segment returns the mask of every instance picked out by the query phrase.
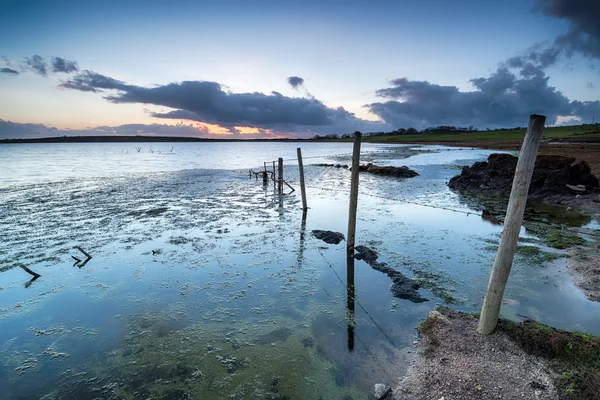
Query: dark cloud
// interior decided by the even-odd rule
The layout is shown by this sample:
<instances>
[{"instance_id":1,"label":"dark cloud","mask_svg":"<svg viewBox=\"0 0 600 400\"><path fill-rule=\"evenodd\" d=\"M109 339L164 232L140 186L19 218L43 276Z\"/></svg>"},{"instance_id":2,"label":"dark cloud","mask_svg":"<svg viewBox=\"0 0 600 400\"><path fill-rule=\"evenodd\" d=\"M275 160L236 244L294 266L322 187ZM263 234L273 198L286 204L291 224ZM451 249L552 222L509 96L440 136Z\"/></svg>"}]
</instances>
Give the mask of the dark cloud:
<instances>
[{"instance_id":1,"label":"dark cloud","mask_svg":"<svg viewBox=\"0 0 600 400\"><path fill-rule=\"evenodd\" d=\"M89 70L85 70L76 75L71 79L61 85L61 87L85 91L93 91L88 88L99 89L110 89L121 90L125 91L135 86L128 85L123 82Z\"/></svg>"},{"instance_id":2,"label":"dark cloud","mask_svg":"<svg viewBox=\"0 0 600 400\"><path fill-rule=\"evenodd\" d=\"M0 139L19 138L34 138L43 137L58 136L58 130L55 128L48 127L42 124L22 123L17 123L0 119Z\"/></svg>"},{"instance_id":3,"label":"dark cloud","mask_svg":"<svg viewBox=\"0 0 600 400\"><path fill-rule=\"evenodd\" d=\"M19 72L13 69L5 67L6 68L0 68L0 73L5 73L9 74L18 75L19 73Z\"/></svg>"},{"instance_id":4,"label":"dark cloud","mask_svg":"<svg viewBox=\"0 0 600 400\"><path fill-rule=\"evenodd\" d=\"M600 2L592 0L537 0L537 7L545 14L557 18L569 21L569 29L567 33L559 36L555 39L554 46L559 49L564 49L568 55L577 52L591 58L600 58Z\"/></svg>"},{"instance_id":5,"label":"dark cloud","mask_svg":"<svg viewBox=\"0 0 600 400\"><path fill-rule=\"evenodd\" d=\"M55 72L69 73L78 72L79 68L76 62L67 60L60 57L54 57L52 63L52 71Z\"/></svg>"},{"instance_id":6,"label":"dark cloud","mask_svg":"<svg viewBox=\"0 0 600 400\"><path fill-rule=\"evenodd\" d=\"M24 66L29 69L42 76L47 76L47 65L43 58L39 55L35 55L30 58L25 58L24 62Z\"/></svg>"},{"instance_id":7,"label":"dark cloud","mask_svg":"<svg viewBox=\"0 0 600 400\"><path fill-rule=\"evenodd\" d=\"M292 77L288 77L287 80L288 84L294 89L298 89L300 87L304 84L304 79L300 77L296 76L290 76Z\"/></svg>"},{"instance_id":8,"label":"dark cloud","mask_svg":"<svg viewBox=\"0 0 600 400\"><path fill-rule=\"evenodd\" d=\"M97 89L91 86L85 84L68 81L69 82L64 82L58 85L60 88L71 89L86 92L101 92L102 90Z\"/></svg>"},{"instance_id":9,"label":"dark cloud","mask_svg":"<svg viewBox=\"0 0 600 400\"><path fill-rule=\"evenodd\" d=\"M411 81L405 78L397 79L391 82L392 87L377 90L377 96L391 100L369 104L367 108L386 122L398 127L414 126L421 127L444 125L490 127L499 127L522 126L530 114L542 114L553 120L560 116L576 116L585 119L596 113L600 113L600 101L579 102L570 100L559 91L548 85L548 78L541 72L519 77L503 66L487 78L475 78L470 81L477 90L470 92L463 92L454 86L442 86L423 81Z\"/></svg>"},{"instance_id":10,"label":"dark cloud","mask_svg":"<svg viewBox=\"0 0 600 400\"><path fill-rule=\"evenodd\" d=\"M592 60L600 59L600 9L600 2L587 0L536 0L536 10L551 17L567 20L569 24L567 32L558 36L549 42L536 44L528 49L522 54L509 58L503 65L509 68L518 70L522 77L542 76L546 68L555 64L562 58L571 57L575 54L580 54Z\"/></svg>"},{"instance_id":11,"label":"dark cloud","mask_svg":"<svg viewBox=\"0 0 600 400\"><path fill-rule=\"evenodd\" d=\"M104 97L109 101L115 103L137 103L158 105L175 109L174 111L152 114L156 117L194 120L229 127L236 126L250 126L267 128L278 125L306 125L311 126L330 125L334 122L330 117L330 109L318 100L312 99L287 97L275 92L267 95L262 93L233 93L224 91L221 85L215 82L197 81L187 81L148 88L128 84L94 72L85 70L61 86L67 88L88 91L95 89L118 90L117 94Z\"/></svg>"}]
</instances>

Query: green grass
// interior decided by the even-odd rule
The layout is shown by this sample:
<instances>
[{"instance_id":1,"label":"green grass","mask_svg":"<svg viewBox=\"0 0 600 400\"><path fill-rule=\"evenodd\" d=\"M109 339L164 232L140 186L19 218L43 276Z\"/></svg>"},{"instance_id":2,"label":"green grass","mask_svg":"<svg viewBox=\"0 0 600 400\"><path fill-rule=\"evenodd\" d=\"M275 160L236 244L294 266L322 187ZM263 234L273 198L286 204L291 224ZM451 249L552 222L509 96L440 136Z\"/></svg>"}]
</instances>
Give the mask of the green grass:
<instances>
[{"instance_id":1,"label":"green grass","mask_svg":"<svg viewBox=\"0 0 600 400\"><path fill-rule=\"evenodd\" d=\"M525 135L526 129L521 129L517 130L503 130L487 132L480 132L462 133L443 131L433 131L423 134L401 135L369 136L363 136L363 142L384 142L388 141L397 142L416 143L425 142L457 142L480 141L522 141ZM544 140L553 139L600 140L600 124L587 124L583 125L556 127L548 127L544 128L543 137ZM339 139L342 141L353 141L351 137L350 139Z\"/></svg>"},{"instance_id":2,"label":"green grass","mask_svg":"<svg viewBox=\"0 0 600 400\"><path fill-rule=\"evenodd\" d=\"M593 399L600 391L600 338L583 332L570 332L558 329L533 321L528 321L517 323L501 319L497 328L505 333L528 353L536 355L547 359L553 369L558 375L556 384L562 399Z\"/></svg>"}]
</instances>

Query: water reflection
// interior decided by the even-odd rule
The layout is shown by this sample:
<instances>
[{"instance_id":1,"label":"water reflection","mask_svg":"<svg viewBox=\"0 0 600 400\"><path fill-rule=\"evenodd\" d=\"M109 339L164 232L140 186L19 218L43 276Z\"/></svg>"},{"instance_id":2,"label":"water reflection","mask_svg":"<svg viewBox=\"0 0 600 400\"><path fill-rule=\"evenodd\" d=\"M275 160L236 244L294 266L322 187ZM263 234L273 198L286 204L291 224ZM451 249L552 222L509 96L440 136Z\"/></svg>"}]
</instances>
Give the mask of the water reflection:
<instances>
[{"instance_id":1,"label":"water reflection","mask_svg":"<svg viewBox=\"0 0 600 400\"><path fill-rule=\"evenodd\" d=\"M347 292L347 336L348 350L353 352L354 348L355 313L355 285L354 264L355 260L354 255L354 249L348 248L346 258L347 270L346 268L347 276L346 284Z\"/></svg>"}]
</instances>

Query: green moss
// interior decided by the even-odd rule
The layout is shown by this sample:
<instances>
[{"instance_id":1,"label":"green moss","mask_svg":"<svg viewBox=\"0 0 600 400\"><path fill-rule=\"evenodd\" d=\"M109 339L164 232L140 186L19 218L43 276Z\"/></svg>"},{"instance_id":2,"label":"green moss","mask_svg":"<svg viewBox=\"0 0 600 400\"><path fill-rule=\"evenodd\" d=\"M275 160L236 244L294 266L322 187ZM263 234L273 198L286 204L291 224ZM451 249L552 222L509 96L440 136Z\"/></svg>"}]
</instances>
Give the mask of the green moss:
<instances>
[{"instance_id":1,"label":"green moss","mask_svg":"<svg viewBox=\"0 0 600 400\"><path fill-rule=\"evenodd\" d=\"M570 332L558 329L536 322L528 320L520 323L516 323L505 320L499 320L498 329L504 332L528 353L548 359L552 368L558 375L556 384L562 398L569 399L580 399L595 398L600 391L600 338L583 332Z\"/></svg>"},{"instance_id":2,"label":"green moss","mask_svg":"<svg viewBox=\"0 0 600 400\"><path fill-rule=\"evenodd\" d=\"M534 246L523 246L519 245L516 249L516 253L517 255L528 256L539 256L540 254L540 250L538 247Z\"/></svg>"},{"instance_id":3,"label":"green moss","mask_svg":"<svg viewBox=\"0 0 600 400\"><path fill-rule=\"evenodd\" d=\"M565 249L570 247L583 245L586 240L577 235L572 233L559 230L551 230L543 236L545 240L548 245L554 248L561 249Z\"/></svg>"}]
</instances>

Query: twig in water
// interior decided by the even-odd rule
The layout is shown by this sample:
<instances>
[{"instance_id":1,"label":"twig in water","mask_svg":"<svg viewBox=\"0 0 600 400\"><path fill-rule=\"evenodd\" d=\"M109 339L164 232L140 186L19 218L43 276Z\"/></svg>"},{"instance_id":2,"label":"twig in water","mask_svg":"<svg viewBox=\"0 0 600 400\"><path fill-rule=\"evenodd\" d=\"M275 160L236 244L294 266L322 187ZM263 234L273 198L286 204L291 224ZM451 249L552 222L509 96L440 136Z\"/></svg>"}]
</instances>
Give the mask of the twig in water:
<instances>
[{"instance_id":1,"label":"twig in water","mask_svg":"<svg viewBox=\"0 0 600 400\"><path fill-rule=\"evenodd\" d=\"M31 270L26 266L24 264L20 264L18 265L28 273L32 275L34 278L35 279L39 278L41 275Z\"/></svg>"},{"instance_id":2,"label":"twig in water","mask_svg":"<svg viewBox=\"0 0 600 400\"><path fill-rule=\"evenodd\" d=\"M79 250L81 252L87 257L83 262L78 258L74 256L71 257L75 260L77 261L73 264L73 266L77 266L80 268L81 268L87 264L92 258L92 256L80 247L79 246L75 246L75 248Z\"/></svg>"},{"instance_id":3,"label":"twig in water","mask_svg":"<svg viewBox=\"0 0 600 400\"><path fill-rule=\"evenodd\" d=\"M77 249L85 255L86 257L91 259L93 257L89 254L84 250L82 248L78 246L74 247Z\"/></svg>"}]
</instances>

